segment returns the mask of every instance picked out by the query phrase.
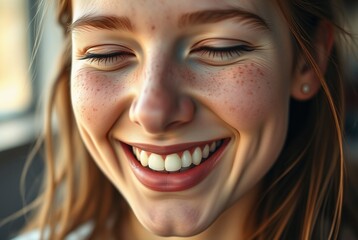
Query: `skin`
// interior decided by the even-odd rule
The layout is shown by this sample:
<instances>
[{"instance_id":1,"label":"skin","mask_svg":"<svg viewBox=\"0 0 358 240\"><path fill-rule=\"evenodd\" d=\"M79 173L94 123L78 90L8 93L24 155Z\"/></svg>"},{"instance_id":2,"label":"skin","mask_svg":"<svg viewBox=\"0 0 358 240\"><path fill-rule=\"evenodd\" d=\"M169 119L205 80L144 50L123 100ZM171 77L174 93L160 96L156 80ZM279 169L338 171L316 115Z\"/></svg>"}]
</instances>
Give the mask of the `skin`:
<instances>
[{"instance_id":1,"label":"skin","mask_svg":"<svg viewBox=\"0 0 358 240\"><path fill-rule=\"evenodd\" d=\"M72 56L71 95L73 110L83 141L99 167L127 200L132 210L125 233L133 239L161 239L169 236L184 237L191 239L237 239L242 236L244 228L251 224L250 212L259 196L261 179L274 163L280 153L285 141L288 122L289 101L293 91L299 93L297 71L292 68L293 58L291 42L287 26L283 24L282 16L272 3L257 0L243 1L188 0L174 1L145 0L141 1L101 1L73 0L73 21L88 13L99 15L127 16L132 23L133 31L97 29L93 28L73 29L72 36L73 52ZM176 144L217 139L230 138L230 142L215 169L199 184L185 191L167 192L154 191L143 186L133 174L119 141L149 144L159 146L168 146ZM179 27L176 20L184 13L210 9L233 9L237 6L259 16L269 23L269 28L263 28L242 19L233 19L212 23ZM253 51L245 51L224 59L206 53L193 51L198 43L215 47L226 47L245 43L253 47ZM132 54L123 59L103 62L82 58L89 52L105 53L124 49Z\"/></svg>"}]
</instances>

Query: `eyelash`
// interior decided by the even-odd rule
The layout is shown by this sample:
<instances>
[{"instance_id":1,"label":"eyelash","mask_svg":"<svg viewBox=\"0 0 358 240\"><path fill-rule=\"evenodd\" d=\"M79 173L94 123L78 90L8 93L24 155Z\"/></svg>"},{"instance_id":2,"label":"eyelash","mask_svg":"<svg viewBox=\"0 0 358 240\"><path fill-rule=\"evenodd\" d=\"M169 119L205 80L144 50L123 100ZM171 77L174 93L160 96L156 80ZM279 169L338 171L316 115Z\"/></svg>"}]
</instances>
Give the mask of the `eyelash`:
<instances>
[{"instance_id":1,"label":"eyelash","mask_svg":"<svg viewBox=\"0 0 358 240\"><path fill-rule=\"evenodd\" d=\"M219 57L222 59L226 57L232 57L233 55L238 56L245 52L250 52L254 50L255 49L251 47L246 45L236 45L238 46L222 47L218 47L220 48L215 47L211 47L205 46L197 48L193 50L192 49L192 53L198 52L202 56L206 54L208 54L209 57L214 57L212 58Z\"/></svg>"},{"instance_id":2,"label":"eyelash","mask_svg":"<svg viewBox=\"0 0 358 240\"><path fill-rule=\"evenodd\" d=\"M201 57L207 54L209 57L214 58L219 57L223 60L225 58L230 58L234 56L239 56L245 52L250 52L255 49L251 47L246 45L236 45L238 46L222 47L215 47L203 46L192 50L191 53L199 53ZM110 53L98 54L92 53L88 53L79 60L88 60L92 63L102 64L113 63L117 61L121 61L125 60L129 57L135 56L134 54L127 52L114 52Z\"/></svg>"},{"instance_id":3,"label":"eyelash","mask_svg":"<svg viewBox=\"0 0 358 240\"><path fill-rule=\"evenodd\" d=\"M120 60L126 60L126 58L133 56L133 54L126 52L114 52L112 53L99 54L89 53L85 53L87 54L83 57L79 59L82 60L88 60L91 62L89 63L97 62L97 64L101 63L105 63L103 64L114 62Z\"/></svg>"}]
</instances>

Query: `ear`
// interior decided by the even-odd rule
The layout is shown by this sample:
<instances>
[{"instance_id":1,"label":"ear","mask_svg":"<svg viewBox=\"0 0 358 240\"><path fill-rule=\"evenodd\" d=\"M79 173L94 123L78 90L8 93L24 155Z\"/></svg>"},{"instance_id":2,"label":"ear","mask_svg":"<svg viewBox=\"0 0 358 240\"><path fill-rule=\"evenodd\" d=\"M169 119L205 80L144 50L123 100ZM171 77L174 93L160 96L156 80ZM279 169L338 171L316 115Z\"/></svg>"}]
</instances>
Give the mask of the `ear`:
<instances>
[{"instance_id":1,"label":"ear","mask_svg":"<svg viewBox=\"0 0 358 240\"><path fill-rule=\"evenodd\" d=\"M296 68L294 71L293 80L291 88L291 96L297 100L303 101L308 100L314 96L320 90L321 86L320 80L314 70L301 54L297 62ZM329 23L325 21L320 22L316 31L315 36L314 47L316 51L315 55L313 56L316 62L319 69L324 76L327 66L329 57L333 46L334 38L333 26Z\"/></svg>"}]
</instances>

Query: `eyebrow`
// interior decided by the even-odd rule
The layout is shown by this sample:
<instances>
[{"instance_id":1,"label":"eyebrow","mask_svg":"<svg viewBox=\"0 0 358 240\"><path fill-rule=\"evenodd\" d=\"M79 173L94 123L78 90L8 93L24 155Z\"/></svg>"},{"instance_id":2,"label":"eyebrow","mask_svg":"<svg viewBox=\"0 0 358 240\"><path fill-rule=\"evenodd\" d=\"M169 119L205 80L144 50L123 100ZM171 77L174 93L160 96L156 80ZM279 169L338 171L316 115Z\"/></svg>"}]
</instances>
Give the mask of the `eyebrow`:
<instances>
[{"instance_id":1,"label":"eyebrow","mask_svg":"<svg viewBox=\"0 0 358 240\"><path fill-rule=\"evenodd\" d=\"M265 20L259 16L255 14L239 8L233 9L209 10L199 11L182 15L179 19L178 24L179 27L184 27L190 25L197 25L209 23L214 23L230 19L237 18L241 20L246 21L257 26L258 27L270 30L269 24Z\"/></svg>"},{"instance_id":2,"label":"eyebrow","mask_svg":"<svg viewBox=\"0 0 358 240\"><path fill-rule=\"evenodd\" d=\"M129 18L128 17L116 16L104 16L100 15L98 16L89 14L83 16L79 18L69 26L69 30L71 31L80 30L84 30L92 28L96 29L115 30L133 31L133 26Z\"/></svg>"}]
</instances>

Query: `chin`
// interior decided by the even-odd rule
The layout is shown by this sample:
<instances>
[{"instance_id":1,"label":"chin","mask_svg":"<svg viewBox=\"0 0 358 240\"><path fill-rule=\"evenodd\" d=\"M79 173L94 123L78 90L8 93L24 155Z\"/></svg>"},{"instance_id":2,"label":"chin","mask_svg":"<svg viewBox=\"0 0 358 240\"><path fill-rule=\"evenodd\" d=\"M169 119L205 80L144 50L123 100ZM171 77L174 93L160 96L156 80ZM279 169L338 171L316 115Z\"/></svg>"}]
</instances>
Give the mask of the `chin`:
<instances>
[{"instance_id":1,"label":"chin","mask_svg":"<svg viewBox=\"0 0 358 240\"><path fill-rule=\"evenodd\" d=\"M176 227L161 225L163 226L154 225L156 226L151 225L149 226L145 226L147 229L155 235L162 237L191 237L199 234L206 230L209 226L197 226L199 225L191 226L186 225L184 226L174 226Z\"/></svg>"},{"instance_id":2,"label":"chin","mask_svg":"<svg viewBox=\"0 0 358 240\"><path fill-rule=\"evenodd\" d=\"M190 237L199 234L207 229L212 223L215 219L203 215L199 210L195 209L189 209L181 208L181 213L174 209L167 211L156 211L154 210L148 213L144 219L138 219L141 223L143 227L153 234L158 236L165 237Z\"/></svg>"}]
</instances>

